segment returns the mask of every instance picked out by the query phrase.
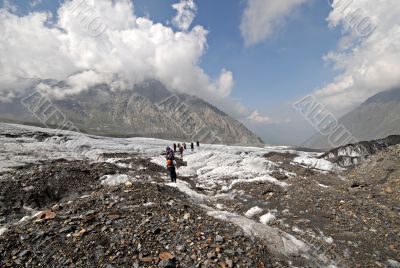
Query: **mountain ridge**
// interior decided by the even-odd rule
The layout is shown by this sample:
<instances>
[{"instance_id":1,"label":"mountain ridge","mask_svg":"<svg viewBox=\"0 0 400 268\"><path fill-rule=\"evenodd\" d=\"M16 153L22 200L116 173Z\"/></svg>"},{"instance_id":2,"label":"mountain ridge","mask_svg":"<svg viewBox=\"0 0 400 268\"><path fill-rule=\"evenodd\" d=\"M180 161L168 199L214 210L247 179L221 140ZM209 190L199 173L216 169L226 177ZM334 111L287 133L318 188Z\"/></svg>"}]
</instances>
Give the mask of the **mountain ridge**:
<instances>
[{"instance_id":1,"label":"mountain ridge","mask_svg":"<svg viewBox=\"0 0 400 268\"><path fill-rule=\"evenodd\" d=\"M400 119L398 115L400 114L400 88L393 89L381 92L372 96L356 108L343 116L338 120L352 135L354 137L359 141L364 141L381 139L391 135L400 135ZM301 146L313 148L325 149L332 148L328 141L326 136L316 133L302 144Z\"/></svg>"},{"instance_id":2,"label":"mountain ridge","mask_svg":"<svg viewBox=\"0 0 400 268\"><path fill-rule=\"evenodd\" d=\"M249 130L241 123L220 110L216 107L197 97L180 93L172 93L162 84L155 80L149 80L137 85L130 89L120 90L112 90L108 84L99 84L80 93L59 99L51 98L52 103L82 132L95 135L119 137L146 137L168 139L176 139L190 141L199 140L204 143L217 143L245 145L262 145L263 141ZM8 104L2 104L0 108L3 120L14 120L28 124L36 124L38 120L34 118L20 102L16 101ZM45 81L46 84L64 86L63 82ZM58 125L54 123L49 125Z\"/></svg>"}]
</instances>

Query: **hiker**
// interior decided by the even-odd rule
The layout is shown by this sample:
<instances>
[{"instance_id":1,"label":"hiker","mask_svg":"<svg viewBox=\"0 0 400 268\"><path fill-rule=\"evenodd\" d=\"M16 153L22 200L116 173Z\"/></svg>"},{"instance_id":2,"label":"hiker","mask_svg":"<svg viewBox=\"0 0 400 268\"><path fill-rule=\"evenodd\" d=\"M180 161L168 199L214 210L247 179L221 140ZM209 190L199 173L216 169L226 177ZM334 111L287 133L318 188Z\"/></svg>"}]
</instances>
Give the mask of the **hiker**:
<instances>
[{"instance_id":1,"label":"hiker","mask_svg":"<svg viewBox=\"0 0 400 268\"><path fill-rule=\"evenodd\" d=\"M188 149L187 148L186 143L183 143L184 150Z\"/></svg>"},{"instance_id":2,"label":"hiker","mask_svg":"<svg viewBox=\"0 0 400 268\"><path fill-rule=\"evenodd\" d=\"M182 145L179 149L179 150L181 157L182 159L183 157L183 153L184 149Z\"/></svg>"},{"instance_id":3,"label":"hiker","mask_svg":"<svg viewBox=\"0 0 400 268\"><path fill-rule=\"evenodd\" d=\"M170 177L171 181L172 182L176 183L176 180L177 176L175 167L176 163L175 160L167 159L167 171Z\"/></svg>"},{"instance_id":4,"label":"hiker","mask_svg":"<svg viewBox=\"0 0 400 268\"><path fill-rule=\"evenodd\" d=\"M194 144L195 143L191 142L191 151L194 151Z\"/></svg>"},{"instance_id":5,"label":"hiker","mask_svg":"<svg viewBox=\"0 0 400 268\"><path fill-rule=\"evenodd\" d=\"M175 142L173 145L174 152L176 152L177 146Z\"/></svg>"},{"instance_id":6,"label":"hiker","mask_svg":"<svg viewBox=\"0 0 400 268\"><path fill-rule=\"evenodd\" d=\"M197 147L201 146L200 145L200 142L198 140L197 142Z\"/></svg>"},{"instance_id":7,"label":"hiker","mask_svg":"<svg viewBox=\"0 0 400 268\"><path fill-rule=\"evenodd\" d=\"M175 159L174 155L174 151L169 147L167 147L166 152L166 159L169 160L173 160Z\"/></svg>"}]
</instances>

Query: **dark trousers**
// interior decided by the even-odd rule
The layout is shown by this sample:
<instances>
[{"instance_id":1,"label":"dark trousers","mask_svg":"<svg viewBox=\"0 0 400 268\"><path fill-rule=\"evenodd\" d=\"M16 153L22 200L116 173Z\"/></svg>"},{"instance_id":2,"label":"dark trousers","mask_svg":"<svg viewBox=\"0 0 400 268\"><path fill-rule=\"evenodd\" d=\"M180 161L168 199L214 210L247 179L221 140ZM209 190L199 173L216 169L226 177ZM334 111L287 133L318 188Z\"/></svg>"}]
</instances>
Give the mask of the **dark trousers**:
<instances>
[{"instance_id":1,"label":"dark trousers","mask_svg":"<svg viewBox=\"0 0 400 268\"><path fill-rule=\"evenodd\" d=\"M176 182L177 175L176 172L175 167L168 167L167 170L169 175L171 179L171 182Z\"/></svg>"}]
</instances>

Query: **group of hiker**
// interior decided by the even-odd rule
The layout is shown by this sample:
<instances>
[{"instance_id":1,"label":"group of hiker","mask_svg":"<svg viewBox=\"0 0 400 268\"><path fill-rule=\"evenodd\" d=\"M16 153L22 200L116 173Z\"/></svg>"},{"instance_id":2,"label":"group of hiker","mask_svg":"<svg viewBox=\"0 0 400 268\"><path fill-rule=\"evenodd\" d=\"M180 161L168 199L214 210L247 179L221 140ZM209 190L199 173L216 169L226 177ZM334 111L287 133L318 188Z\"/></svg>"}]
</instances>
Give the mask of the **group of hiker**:
<instances>
[{"instance_id":1,"label":"group of hiker","mask_svg":"<svg viewBox=\"0 0 400 268\"><path fill-rule=\"evenodd\" d=\"M183 157L183 153L187 148L187 147L186 143L181 143L183 144L177 143L179 144L174 143L173 146L173 150L175 154L178 150L181 156L181 158ZM194 151L194 144L192 141L190 145L191 151ZM201 146L200 145L200 143L198 140L196 143L197 147Z\"/></svg>"},{"instance_id":2,"label":"group of hiker","mask_svg":"<svg viewBox=\"0 0 400 268\"><path fill-rule=\"evenodd\" d=\"M178 144L174 143L173 145L173 149L168 146L166 149L167 170L171 180L171 182L176 182L177 175L176 174L176 167L175 154L178 150L182 159L183 157L183 153L187 148L186 143L180 144L179 142ZM190 145L191 151L194 151L194 144L192 141ZM196 143L197 147L199 147L201 142L197 141Z\"/></svg>"}]
</instances>

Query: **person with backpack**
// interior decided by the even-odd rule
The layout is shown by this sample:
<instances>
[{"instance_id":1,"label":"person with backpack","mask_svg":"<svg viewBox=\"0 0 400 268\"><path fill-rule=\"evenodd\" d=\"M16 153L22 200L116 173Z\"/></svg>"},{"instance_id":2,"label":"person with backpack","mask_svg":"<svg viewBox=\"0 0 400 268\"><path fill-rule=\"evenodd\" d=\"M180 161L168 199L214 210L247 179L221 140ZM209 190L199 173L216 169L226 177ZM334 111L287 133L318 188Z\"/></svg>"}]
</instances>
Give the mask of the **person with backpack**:
<instances>
[{"instance_id":1,"label":"person with backpack","mask_svg":"<svg viewBox=\"0 0 400 268\"><path fill-rule=\"evenodd\" d=\"M170 177L171 181L172 182L176 183L177 176L175 167L176 163L175 160L167 160L167 170Z\"/></svg>"},{"instance_id":2,"label":"person with backpack","mask_svg":"<svg viewBox=\"0 0 400 268\"><path fill-rule=\"evenodd\" d=\"M179 146L179 150L181 157L182 158L183 158L183 154L184 148L182 145L180 148Z\"/></svg>"},{"instance_id":3,"label":"person with backpack","mask_svg":"<svg viewBox=\"0 0 400 268\"><path fill-rule=\"evenodd\" d=\"M176 173L176 168L175 170L176 163L174 155L174 152L171 148L167 147L166 156L166 162L168 175L170 176L171 182L175 182L176 183L177 174Z\"/></svg>"},{"instance_id":4,"label":"person with backpack","mask_svg":"<svg viewBox=\"0 0 400 268\"><path fill-rule=\"evenodd\" d=\"M195 143L191 142L191 151L194 151L194 144Z\"/></svg>"}]
</instances>

